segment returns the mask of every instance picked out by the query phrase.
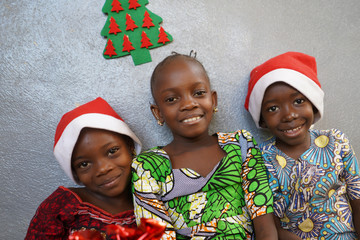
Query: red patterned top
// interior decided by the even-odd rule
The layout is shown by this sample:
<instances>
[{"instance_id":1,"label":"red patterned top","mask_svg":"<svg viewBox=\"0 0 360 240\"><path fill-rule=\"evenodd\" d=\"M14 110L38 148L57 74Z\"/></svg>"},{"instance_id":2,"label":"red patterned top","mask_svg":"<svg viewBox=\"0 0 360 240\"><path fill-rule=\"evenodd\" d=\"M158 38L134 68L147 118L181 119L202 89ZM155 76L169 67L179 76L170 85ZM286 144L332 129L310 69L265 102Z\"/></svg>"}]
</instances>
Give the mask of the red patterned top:
<instances>
[{"instance_id":1,"label":"red patterned top","mask_svg":"<svg viewBox=\"0 0 360 240\"><path fill-rule=\"evenodd\" d=\"M106 236L106 226L110 224L115 224L122 225L127 227L136 228L135 216L133 210L126 211L115 215L110 214L91 204L82 201L75 193L68 189L61 186L55 191L45 200L41 203L32 219L26 235L25 240L57 239L67 239L71 232L75 230L94 229L103 233L104 239L116 239L116 236Z\"/></svg>"}]
</instances>

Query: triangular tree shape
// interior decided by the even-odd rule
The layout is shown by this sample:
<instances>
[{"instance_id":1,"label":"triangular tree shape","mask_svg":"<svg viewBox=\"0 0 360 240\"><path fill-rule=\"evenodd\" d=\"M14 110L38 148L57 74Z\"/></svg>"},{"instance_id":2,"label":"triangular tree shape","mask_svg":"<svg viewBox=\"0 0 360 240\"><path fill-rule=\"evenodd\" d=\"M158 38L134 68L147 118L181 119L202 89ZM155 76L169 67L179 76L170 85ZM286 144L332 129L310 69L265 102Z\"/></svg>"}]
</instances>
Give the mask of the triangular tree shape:
<instances>
[{"instance_id":1,"label":"triangular tree shape","mask_svg":"<svg viewBox=\"0 0 360 240\"><path fill-rule=\"evenodd\" d=\"M124 9L122 7L120 2L118 1L120 0L113 0L111 5L112 7L111 11L114 12L120 13L119 12L119 11L123 11Z\"/></svg>"},{"instance_id":2,"label":"triangular tree shape","mask_svg":"<svg viewBox=\"0 0 360 240\"><path fill-rule=\"evenodd\" d=\"M126 28L127 32L129 30L134 31L134 29L138 27L135 23L135 22L128 13L127 15L126 13Z\"/></svg>"},{"instance_id":3,"label":"triangular tree shape","mask_svg":"<svg viewBox=\"0 0 360 240\"><path fill-rule=\"evenodd\" d=\"M124 35L123 40L124 40L123 44L123 48L122 51L123 51L126 52L124 51L130 52L130 51L135 49L132 45L132 44L129 39L127 35Z\"/></svg>"},{"instance_id":4,"label":"triangular tree shape","mask_svg":"<svg viewBox=\"0 0 360 240\"><path fill-rule=\"evenodd\" d=\"M160 27L159 32L158 39L159 37L158 43L160 43L165 44L165 43L170 41L166 33L162 27Z\"/></svg>"},{"instance_id":5,"label":"triangular tree shape","mask_svg":"<svg viewBox=\"0 0 360 240\"><path fill-rule=\"evenodd\" d=\"M138 3L138 0L129 0L129 9L134 9L137 10L135 9L142 6Z\"/></svg>"},{"instance_id":6,"label":"triangular tree shape","mask_svg":"<svg viewBox=\"0 0 360 240\"><path fill-rule=\"evenodd\" d=\"M107 45L105 48L106 52L105 50L104 55L106 55L110 57L115 56L113 55L117 55L115 51L115 49L111 40L109 39L108 38Z\"/></svg>"},{"instance_id":7,"label":"triangular tree shape","mask_svg":"<svg viewBox=\"0 0 360 240\"><path fill-rule=\"evenodd\" d=\"M150 40L147 36L147 35L143 30L141 37L142 35L141 44L142 42L141 47L142 48L147 48L153 45Z\"/></svg>"},{"instance_id":8,"label":"triangular tree shape","mask_svg":"<svg viewBox=\"0 0 360 240\"><path fill-rule=\"evenodd\" d=\"M145 11L144 16L143 23L142 27L145 28L146 26L149 30L149 28L155 26L150 17L150 13L149 15L148 11Z\"/></svg>"},{"instance_id":9,"label":"triangular tree shape","mask_svg":"<svg viewBox=\"0 0 360 240\"><path fill-rule=\"evenodd\" d=\"M118 25L113 17L110 18L110 22L109 29L110 27L109 34L115 34L115 35L120 32L122 32L119 28L119 26Z\"/></svg>"},{"instance_id":10,"label":"triangular tree shape","mask_svg":"<svg viewBox=\"0 0 360 240\"><path fill-rule=\"evenodd\" d=\"M173 40L172 36L168 33L164 31L159 35L159 30L162 19L161 17L151 12L146 6L150 2L147 0L106 0L102 10L108 16L101 32L101 35L111 40L111 43L106 43L103 53L104 58L109 59L131 55L133 61L135 65L151 62L150 48L151 49L163 46Z\"/></svg>"}]
</instances>

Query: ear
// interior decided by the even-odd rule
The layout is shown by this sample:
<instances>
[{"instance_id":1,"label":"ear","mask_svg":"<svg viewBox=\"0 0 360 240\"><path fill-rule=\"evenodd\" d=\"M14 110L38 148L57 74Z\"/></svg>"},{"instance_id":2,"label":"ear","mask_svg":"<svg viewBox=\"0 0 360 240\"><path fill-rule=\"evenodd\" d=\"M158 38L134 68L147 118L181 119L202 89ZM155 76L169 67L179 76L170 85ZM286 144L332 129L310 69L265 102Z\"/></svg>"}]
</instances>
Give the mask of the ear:
<instances>
[{"instance_id":1,"label":"ear","mask_svg":"<svg viewBox=\"0 0 360 240\"><path fill-rule=\"evenodd\" d=\"M164 120L162 116L158 106L154 104L151 104L150 107L152 113L156 120L162 123L164 123Z\"/></svg>"},{"instance_id":2,"label":"ear","mask_svg":"<svg viewBox=\"0 0 360 240\"><path fill-rule=\"evenodd\" d=\"M211 94L212 94L211 98L212 96L213 110L216 106L217 108L218 103L217 98L217 92L216 91L212 91Z\"/></svg>"},{"instance_id":3,"label":"ear","mask_svg":"<svg viewBox=\"0 0 360 240\"><path fill-rule=\"evenodd\" d=\"M262 116L260 116L259 125L259 126L263 128L267 128L267 126Z\"/></svg>"}]
</instances>

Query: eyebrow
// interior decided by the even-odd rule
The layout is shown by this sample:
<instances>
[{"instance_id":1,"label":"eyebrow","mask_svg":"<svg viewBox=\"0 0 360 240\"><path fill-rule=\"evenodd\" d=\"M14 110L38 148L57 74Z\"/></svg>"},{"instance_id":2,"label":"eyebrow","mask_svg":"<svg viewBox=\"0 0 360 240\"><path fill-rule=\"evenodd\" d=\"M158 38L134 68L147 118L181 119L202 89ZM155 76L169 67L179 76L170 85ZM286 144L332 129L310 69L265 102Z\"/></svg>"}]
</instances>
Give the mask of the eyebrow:
<instances>
[{"instance_id":1,"label":"eyebrow","mask_svg":"<svg viewBox=\"0 0 360 240\"><path fill-rule=\"evenodd\" d=\"M295 92L290 94L290 97L295 97L299 95L302 95L304 97L306 96L297 90L295 90ZM271 102L276 101L274 99L271 99L267 100L268 101L262 103L263 105L271 103Z\"/></svg>"},{"instance_id":2,"label":"eyebrow","mask_svg":"<svg viewBox=\"0 0 360 240\"><path fill-rule=\"evenodd\" d=\"M204 82L198 81L194 83L193 82L192 87L197 87L198 85L202 85L206 86L206 84ZM169 91L173 91L177 88L175 87L170 87L172 88L167 88L161 91L160 93L163 93Z\"/></svg>"},{"instance_id":3,"label":"eyebrow","mask_svg":"<svg viewBox=\"0 0 360 240\"><path fill-rule=\"evenodd\" d=\"M104 150L108 148L110 145L114 143L114 141L111 141L101 146L100 149ZM71 162L74 162L83 158L87 158L85 156L79 155L81 156L77 156L76 158L71 159ZM119 149L122 149L122 144L116 144L117 147L119 147Z\"/></svg>"},{"instance_id":4,"label":"eyebrow","mask_svg":"<svg viewBox=\"0 0 360 240\"><path fill-rule=\"evenodd\" d=\"M74 163L82 159L86 159L85 158L84 156L78 156L78 157L71 159L71 163Z\"/></svg>"}]
</instances>

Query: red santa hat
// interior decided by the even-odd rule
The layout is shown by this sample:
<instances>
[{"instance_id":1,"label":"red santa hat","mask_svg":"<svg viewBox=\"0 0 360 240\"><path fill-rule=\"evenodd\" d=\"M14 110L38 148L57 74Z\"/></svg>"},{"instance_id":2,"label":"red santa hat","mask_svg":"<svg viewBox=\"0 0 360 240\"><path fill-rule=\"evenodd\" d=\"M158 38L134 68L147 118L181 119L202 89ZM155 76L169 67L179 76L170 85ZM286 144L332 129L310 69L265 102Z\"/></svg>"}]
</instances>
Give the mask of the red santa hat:
<instances>
[{"instance_id":1,"label":"red santa hat","mask_svg":"<svg viewBox=\"0 0 360 240\"><path fill-rule=\"evenodd\" d=\"M276 82L283 82L291 86L296 89L309 99L309 100L315 107L318 111L314 117L314 123L321 119L323 112L323 107L324 93L318 80L317 73L316 61L314 57L298 52L288 52L270 59L253 69L250 75L250 80L248 86L248 91L245 103L245 107L250 113L257 127L260 128L259 123L261 111L261 107L265 91L272 84Z\"/></svg>"},{"instance_id":2,"label":"red santa hat","mask_svg":"<svg viewBox=\"0 0 360 240\"><path fill-rule=\"evenodd\" d=\"M54 150L54 155L67 175L76 183L80 184L74 178L71 167L71 159L73 150L82 129L86 127L108 130L114 132L130 137L134 142L136 154L139 154L141 150L141 142L124 121L103 98L98 97L96 99L78 107L64 114L57 127L55 135Z\"/></svg>"}]
</instances>

